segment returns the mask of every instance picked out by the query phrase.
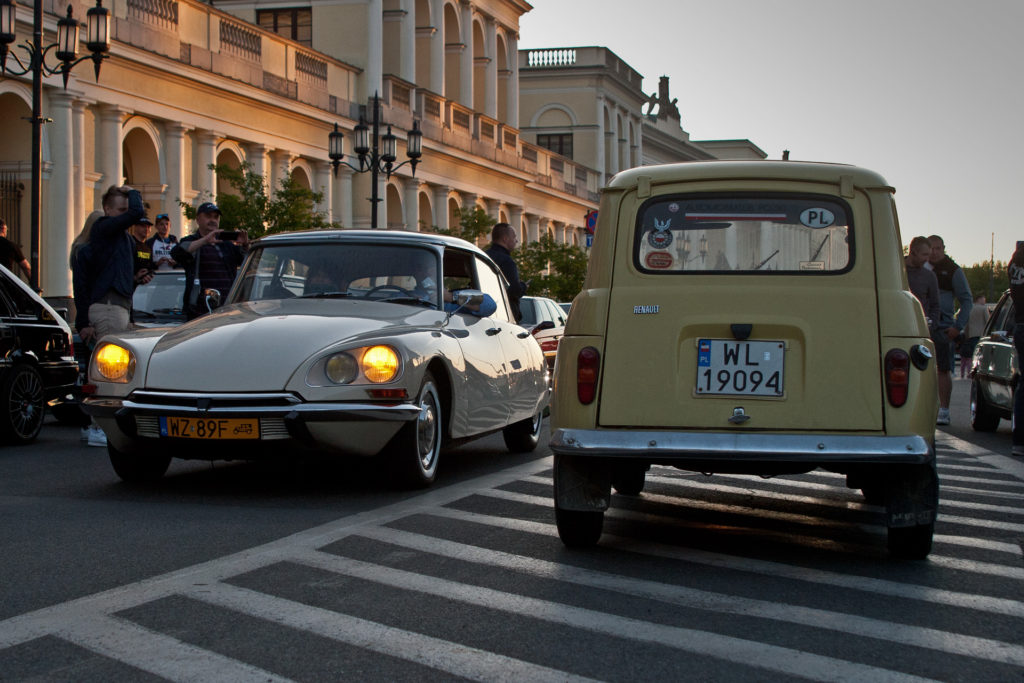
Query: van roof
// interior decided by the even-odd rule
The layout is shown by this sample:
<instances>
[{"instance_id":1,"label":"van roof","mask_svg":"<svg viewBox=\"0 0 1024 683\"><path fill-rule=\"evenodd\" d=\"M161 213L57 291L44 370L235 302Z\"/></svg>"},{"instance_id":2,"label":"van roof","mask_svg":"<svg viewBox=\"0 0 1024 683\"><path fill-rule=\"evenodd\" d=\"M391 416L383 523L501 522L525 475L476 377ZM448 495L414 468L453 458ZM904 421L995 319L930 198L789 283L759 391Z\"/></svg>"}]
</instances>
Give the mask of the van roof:
<instances>
[{"instance_id":1,"label":"van roof","mask_svg":"<svg viewBox=\"0 0 1024 683\"><path fill-rule=\"evenodd\" d=\"M735 179L805 180L809 181L839 183L842 176L852 177L853 184L858 187L872 187L892 189L882 176L874 171L850 165L834 163L772 160L758 161L739 161L719 160L646 166L630 169L616 174L607 185L612 189L623 189L637 185L639 176L647 176L653 184L694 180Z\"/></svg>"}]
</instances>

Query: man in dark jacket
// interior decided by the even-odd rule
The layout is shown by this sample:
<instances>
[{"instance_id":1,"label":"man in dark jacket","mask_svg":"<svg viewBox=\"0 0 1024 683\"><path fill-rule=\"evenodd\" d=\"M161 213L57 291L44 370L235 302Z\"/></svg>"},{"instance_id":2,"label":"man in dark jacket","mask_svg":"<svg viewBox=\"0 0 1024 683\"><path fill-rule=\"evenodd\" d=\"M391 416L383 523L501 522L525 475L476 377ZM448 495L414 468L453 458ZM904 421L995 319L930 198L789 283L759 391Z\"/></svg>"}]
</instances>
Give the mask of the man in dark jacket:
<instances>
[{"instance_id":1,"label":"man in dark jacket","mask_svg":"<svg viewBox=\"0 0 1024 683\"><path fill-rule=\"evenodd\" d=\"M527 290L528 283L521 282L517 265L512 257L511 253L519 243L519 238L515 229L507 223L497 223L492 229L492 243L486 252L504 274L508 282L508 294L513 314L517 323L523 319L520 308L520 300Z\"/></svg>"},{"instance_id":2,"label":"man in dark jacket","mask_svg":"<svg viewBox=\"0 0 1024 683\"><path fill-rule=\"evenodd\" d=\"M226 297L248 249L248 238L244 230L231 235L219 228L221 213L217 205L211 202L205 202L198 207L196 219L197 231L183 238L171 251L171 258L186 270L186 282L184 298L186 317L191 320L207 312L202 296L203 290L210 288L218 290L222 298Z\"/></svg>"},{"instance_id":3,"label":"man in dark jacket","mask_svg":"<svg viewBox=\"0 0 1024 683\"><path fill-rule=\"evenodd\" d=\"M88 324L85 328L79 327L81 338L87 342L92 338L99 339L107 334L129 329L134 287L149 281L153 277L150 271L134 271L135 241L128 230L144 216L144 207L140 192L126 185L109 187L102 200L104 215L93 224L89 237L89 263L85 264L87 287L89 293Z\"/></svg>"}]
</instances>

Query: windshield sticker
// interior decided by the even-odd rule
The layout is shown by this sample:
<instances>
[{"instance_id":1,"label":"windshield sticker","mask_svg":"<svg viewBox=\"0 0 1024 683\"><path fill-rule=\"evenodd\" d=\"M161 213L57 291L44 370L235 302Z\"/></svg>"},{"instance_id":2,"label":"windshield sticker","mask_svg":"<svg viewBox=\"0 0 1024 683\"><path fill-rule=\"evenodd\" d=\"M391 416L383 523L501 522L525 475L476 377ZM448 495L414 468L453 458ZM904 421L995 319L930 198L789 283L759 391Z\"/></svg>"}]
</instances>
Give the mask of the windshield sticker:
<instances>
[{"instance_id":1,"label":"windshield sticker","mask_svg":"<svg viewBox=\"0 0 1024 683\"><path fill-rule=\"evenodd\" d=\"M649 231L647 236L648 242L651 246L657 249L664 249L671 245L674 236L670 230L671 223L671 219L668 219L663 222L655 218L654 221L655 226L653 230Z\"/></svg>"},{"instance_id":2,"label":"windshield sticker","mask_svg":"<svg viewBox=\"0 0 1024 683\"><path fill-rule=\"evenodd\" d=\"M669 252L659 251L651 252L646 256L645 261L648 268L655 269L666 269L671 267L674 262L674 257Z\"/></svg>"},{"instance_id":3,"label":"windshield sticker","mask_svg":"<svg viewBox=\"0 0 1024 683\"><path fill-rule=\"evenodd\" d=\"M811 228L825 228L834 224L835 220L835 216L832 211L824 208L810 208L805 210L801 213L799 218L801 223L805 226Z\"/></svg>"}]
</instances>

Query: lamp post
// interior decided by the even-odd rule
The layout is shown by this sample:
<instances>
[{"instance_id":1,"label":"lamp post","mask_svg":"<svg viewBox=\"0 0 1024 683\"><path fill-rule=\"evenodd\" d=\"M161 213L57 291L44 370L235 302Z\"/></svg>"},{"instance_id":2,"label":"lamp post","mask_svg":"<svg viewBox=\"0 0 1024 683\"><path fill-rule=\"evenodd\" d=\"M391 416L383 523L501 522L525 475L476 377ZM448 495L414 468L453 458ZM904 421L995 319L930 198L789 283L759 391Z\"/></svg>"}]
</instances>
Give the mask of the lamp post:
<instances>
[{"instance_id":1,"label":"lamp post","mask_svg":"<svg viewBox=\"0 0 1024 683\"><path fill-rule=\"evenodd\" d=\"M72 14L72 6L68 6L66 17L58 20L58 35L56 43L44 45L42 0L35 0L33 8L33 37L20 45L26 56L25 62L9 47L15 40L16 0L0 0L0 74L20 76L32 73L32 164L30 229L31 233L30 278L32 287L39 292L39 269L42 149L41 138L42 125L51 120L42 116L41 105L43 76L61 74L65 90L72 68L85 59L92 59L97 80L102 60L107 56L110 45L110 11L102 6L102 0L97 0L96 5L87 11L87 34L86 47L92 53L78 58L79 24ZM46 57L51 50L55 50L55 56L60 63L53 67L46 65ZM8 68L7 60L9 53L17 64L17 68Z\"/></svg>"},{"instance_id":2,"label":"lamp post","mask_svg":"<svg viewBox=\"0 0 1024 683\"><path fill-rule=\"evenodd\" d=\"M385 135L380 136L380 108L378 95L375 93L373 100L372 133L361 113L359 123L354 130L354 151L360 163L356 166L344 160L344 137L336 123L333 131L329 133L328 153L336 176L341 163L358 173L371 172L371 227L375 230L378 226L378 203L383 200L379 197L378 182L379 173L384 172L389 179L392 172L409 163L413 174L422 154L422 133L419 128L419 121L414 121L413 128L407 135L407 160L396 165L396 136L392 134L390 124Z\"/></svg>"}]
</instances>

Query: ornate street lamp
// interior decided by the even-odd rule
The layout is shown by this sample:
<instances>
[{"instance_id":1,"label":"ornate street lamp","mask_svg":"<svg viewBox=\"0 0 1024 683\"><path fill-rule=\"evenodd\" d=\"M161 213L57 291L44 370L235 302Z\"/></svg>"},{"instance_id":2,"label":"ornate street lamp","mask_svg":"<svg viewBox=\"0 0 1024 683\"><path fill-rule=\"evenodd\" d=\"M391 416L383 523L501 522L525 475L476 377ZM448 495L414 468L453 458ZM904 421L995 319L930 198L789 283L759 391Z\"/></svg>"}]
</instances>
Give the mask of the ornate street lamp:
<instances>
[{"instance_id":1,"label":"ornate street lamp","mask_svg":"<svg viewBox=\"0 0 1024 683\"><path fill-rule=\"evenodd\" d=\"M66 17L59 20L57 42L47 45L43 44L43 21L42 0L35 0L33 8L33 38L18 46L26 56L25 62L9 48L15 40L16 0L0 0L0 74L18 76L32 73L32 170L31 213L31 284L38 292L41 190L41 164L42 160L41 137L42 124L51 121L41 115L42 77L61 74L66 89L71 70L83 60L92 59L97 80L102 60L107 57L110 46L110 12L101 5L103 0L97 0L96 5L87 11L87 33L86 46L90 53L78 58L79 24L72 14L72 6L68 6ZM59 64L53 67L46 65L46 56L53 49ZM15 68L8 68L8 55L18 64Z\"/></svg>"},{"instance_id":2,"label":"ornate street lamp","mask_svg":"<svg viewBox=\"0 0 1024 683\"><path fill-rule=\"evenodd\" d=\"M373 101L372 133L363 116L353 130L354 143L353 150L359 161L358 167L344 160L344 137L336 123L333 131L329 133L328 154L336 176L340 164L344 164L356 172L371 172L371 227L375 230L378 226L378 203L383 200L379 197L378 178L381 172L386 173L386 178L390 178L391 173L406 164L410 164L413 176L422 155L422 133L419 128L419 121L414 121L413 128L407 135L407 160L396 165L397 153L397 139L388 124L387 133L380 137L380 112L379 97L375 93Z\"/></svg>"}]
</instances>

